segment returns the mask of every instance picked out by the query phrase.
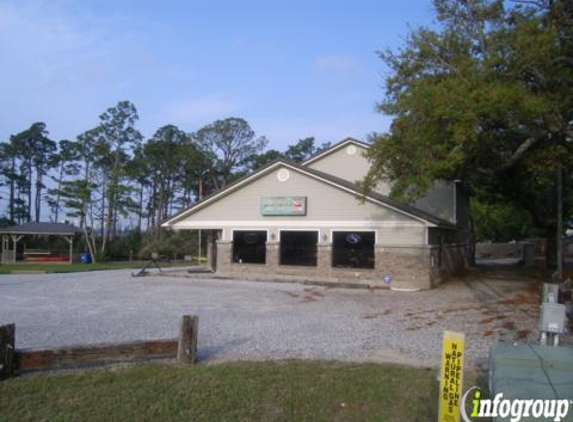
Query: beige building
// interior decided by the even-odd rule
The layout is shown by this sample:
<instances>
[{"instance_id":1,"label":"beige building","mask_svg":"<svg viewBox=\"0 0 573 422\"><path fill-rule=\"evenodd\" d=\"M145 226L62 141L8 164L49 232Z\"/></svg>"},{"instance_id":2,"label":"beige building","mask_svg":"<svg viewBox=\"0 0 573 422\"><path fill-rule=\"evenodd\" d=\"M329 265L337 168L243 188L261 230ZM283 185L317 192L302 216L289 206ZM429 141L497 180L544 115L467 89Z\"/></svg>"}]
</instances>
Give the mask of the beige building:
<instances>
[{"instance_id":1,"label":"beige building","mask_svg":"<svg viewBox=\"0 0 573 422\"><path fill-rule=\"evenodd\" d=\"M367 284L371 286L388 286L398 289L429 289L465 265L465 247L460 242L466 229L466 203L457 184L440 184L414 206L399 203L386 197L391 187L382 184L368 196L362 197L357 182L363 179L370 166L364 154L370 146L353 139L347 139L303 163L296 164L280 160L275 161L201 201L166 221L162 226L176 230L205 230L212 236L208 253L210 265L220 275L240 278L287 279Z\"/></svg>"}]
</instances>

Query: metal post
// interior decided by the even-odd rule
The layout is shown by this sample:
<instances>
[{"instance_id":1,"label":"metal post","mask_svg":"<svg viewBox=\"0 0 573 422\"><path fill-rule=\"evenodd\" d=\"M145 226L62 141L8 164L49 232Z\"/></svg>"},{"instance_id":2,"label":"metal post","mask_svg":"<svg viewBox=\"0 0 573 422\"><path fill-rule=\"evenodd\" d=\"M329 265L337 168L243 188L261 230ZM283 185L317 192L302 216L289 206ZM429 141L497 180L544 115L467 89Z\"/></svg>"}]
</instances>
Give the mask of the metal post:
<instances>
[{"instance_id":1,"label":"metal post","mask_svg":"<svg viewBox=\"0 0 573 422\"><path fill-rule=\"evenodd\" d=\"M200 265L201 263L201 258L202 250L201 245L202 241L201 236L201 229L199 229L198 232L198 260L197 264Z\"/></svg>"},{"instance_id":2,"label":"metal post","mask_svg":"<svg viewBox=\"0 0 573 422\"><path fill-rule=\"evenodd\" d=\"M563 281L563 209L562 186L562 171L561 167L558 167L557 172L557 273L558 281L561 282Z\"/></svg>"},{"instance_id":3,"label":"metal post","mask_svg":"<svg viewBox=\"0 0 573 422\"><path fill-rule=\"evenodd\" d=\"M202 245L201 247L202 240L202 236L201 229L199 229L198 232L198 255L197 264L201 266ZM203 188L202 181L201 178L199 181L198 198L200 202L203 198Z\"/></svg>"}]
</instances>

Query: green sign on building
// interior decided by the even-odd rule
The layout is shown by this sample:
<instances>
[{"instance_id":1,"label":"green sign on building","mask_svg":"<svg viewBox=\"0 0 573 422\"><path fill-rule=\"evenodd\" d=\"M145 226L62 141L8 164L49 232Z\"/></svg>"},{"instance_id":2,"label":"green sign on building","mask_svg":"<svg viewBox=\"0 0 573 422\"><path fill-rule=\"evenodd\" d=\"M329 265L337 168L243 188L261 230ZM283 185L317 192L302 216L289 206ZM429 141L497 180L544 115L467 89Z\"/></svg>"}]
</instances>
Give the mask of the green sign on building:
<instances>
[{"instance_id":1,"label":"green sign on building","mask_svg":"<svg viewBox=\"0 0 573 422\"><path fill-rule=\"evenodd\" d=\"M306 216L306 197L302 196L288 196L286 197L261 197L261 215L266 216Z\"/></svg>"}]
</instances>

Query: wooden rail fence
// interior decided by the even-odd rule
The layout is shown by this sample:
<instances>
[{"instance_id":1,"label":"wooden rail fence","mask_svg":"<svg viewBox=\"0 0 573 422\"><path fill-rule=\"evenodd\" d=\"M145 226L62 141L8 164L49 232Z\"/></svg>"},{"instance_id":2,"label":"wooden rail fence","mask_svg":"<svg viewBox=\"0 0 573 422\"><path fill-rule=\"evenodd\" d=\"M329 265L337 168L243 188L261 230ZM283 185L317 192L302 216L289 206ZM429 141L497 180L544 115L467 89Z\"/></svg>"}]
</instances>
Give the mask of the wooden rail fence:
<instances>
[{"instance_id":1,"label":"wooden rail fence","mask_svg":"<svg viewBox=\"0 0 573 422\"><path fill-rule=\"evenodd\" d=\"M15 341L16 329L15 324L0 325L0 380L8 378L22 371L72 368L122 362L131 362L139 360L165 358L176 358L179 363L192 364L196 362L197 352L198 316L183 315L180 322L178 339L139 341L67 346L49 349L33 348L15 349Z\"/></svg>"}]
</instances>

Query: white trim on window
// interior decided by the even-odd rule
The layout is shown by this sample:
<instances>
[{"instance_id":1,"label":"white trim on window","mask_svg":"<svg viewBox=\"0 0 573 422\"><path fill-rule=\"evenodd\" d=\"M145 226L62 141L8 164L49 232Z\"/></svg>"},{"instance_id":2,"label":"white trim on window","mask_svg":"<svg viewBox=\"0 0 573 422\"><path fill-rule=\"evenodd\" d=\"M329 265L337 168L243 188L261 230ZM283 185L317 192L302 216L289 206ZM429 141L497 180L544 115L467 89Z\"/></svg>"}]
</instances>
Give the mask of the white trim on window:
<instances>
[{"instance_id":1,"label":"white trim on window","mask_svg":"<svg viewBox=\"0 0 573 422\"><path fill-rule=\"evenodd\" d=\"M278 229L277 232L277 240L280 244L281 238L281 232L285 231L296 232L312 232L316 231L317 233L317 243L320 243L321 231L321 229L315 228L316 229L306 228L302 228L300 229L296 228L294 229L288 228L284 229Z\"/></svg>"}]
</instances>

